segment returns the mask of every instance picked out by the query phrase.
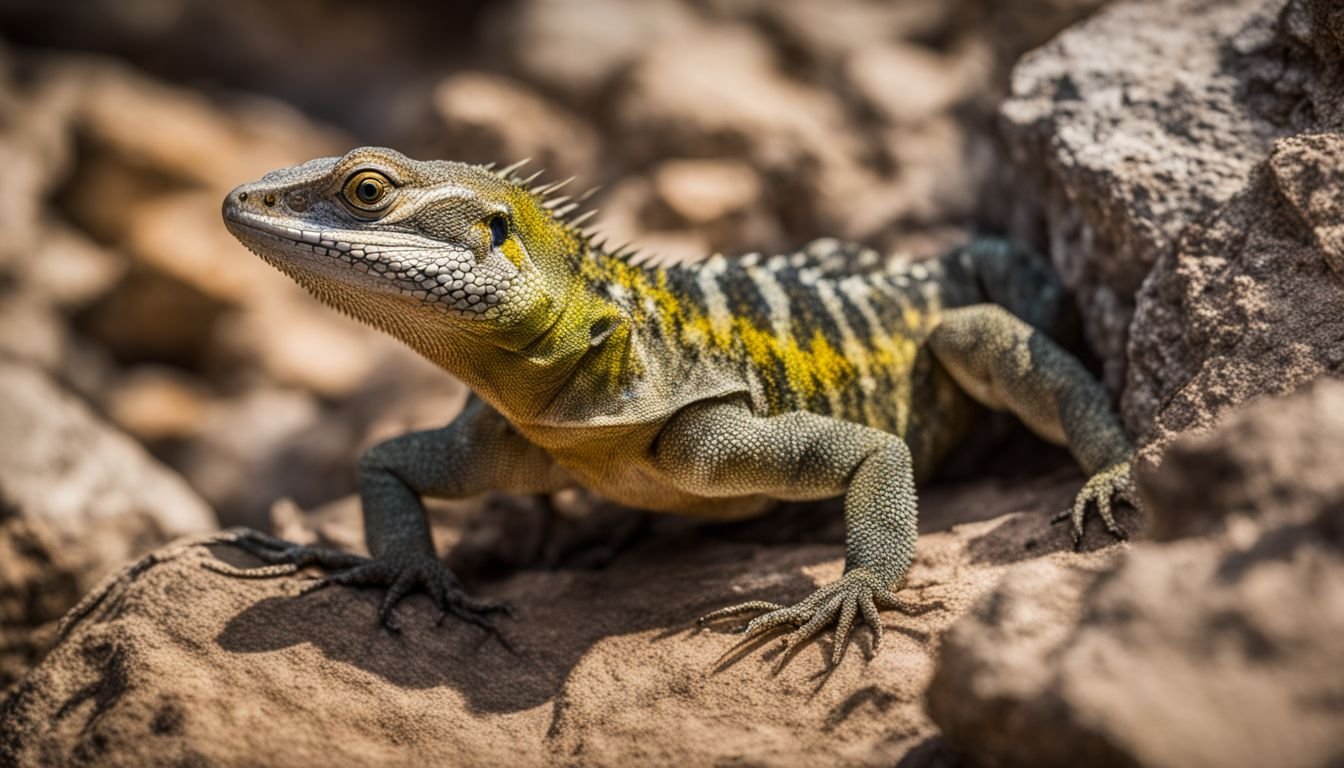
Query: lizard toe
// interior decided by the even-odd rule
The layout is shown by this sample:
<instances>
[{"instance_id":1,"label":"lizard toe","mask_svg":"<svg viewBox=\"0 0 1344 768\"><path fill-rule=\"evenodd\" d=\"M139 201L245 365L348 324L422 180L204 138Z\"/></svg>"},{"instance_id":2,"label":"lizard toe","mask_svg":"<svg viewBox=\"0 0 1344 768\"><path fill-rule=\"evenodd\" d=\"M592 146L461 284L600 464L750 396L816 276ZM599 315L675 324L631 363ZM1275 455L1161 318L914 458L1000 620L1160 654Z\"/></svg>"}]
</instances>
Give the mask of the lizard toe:
<instances>
[{"instance_id":1,"label":"lizard toe","mask_svg":"<svg viewBox=\"0 0 1344 768\"><path fill-rule=\"evenodd\" d=\"M893 608L912 615L925 612L942 605L918 606L900 599L889 589L881 585L884 580L862 568L854 568L838 580L817 590L794 606L781 608L776 604L763 601L755 601L719 610L707 615L703 621L759 610L768 611L753 618L741 631L744 638L734 645L734 650L750 640L782 626L791 625L796 628L780 639L781 654L775 664L776 672L786 664L796 649L816 636L829 625L835 624L835 641L829 658L833 666L841 662L860 614L874 634L873 652L879 648L882 630L878 608Z\"/></svg>"},{"instance_id":2,"label":"lizard toe","mask_svg":"<svg viewBox=\"0 0 1344 768\"><path fill-rule=\"evenodd\" d=\"M1118 540L1126 540L1128 535L1115 519L1113 508L1117 501L1137 506L1130 476L1130 462L1123 461L1102 469L1091 477L1077 495L1067 518L1071 520L1074 549L1079 552L1082 548L1088 507L1094 507L1108 533ZM1055 520L1062 519L1060 515Z\"/></svg>"}]
</instances>

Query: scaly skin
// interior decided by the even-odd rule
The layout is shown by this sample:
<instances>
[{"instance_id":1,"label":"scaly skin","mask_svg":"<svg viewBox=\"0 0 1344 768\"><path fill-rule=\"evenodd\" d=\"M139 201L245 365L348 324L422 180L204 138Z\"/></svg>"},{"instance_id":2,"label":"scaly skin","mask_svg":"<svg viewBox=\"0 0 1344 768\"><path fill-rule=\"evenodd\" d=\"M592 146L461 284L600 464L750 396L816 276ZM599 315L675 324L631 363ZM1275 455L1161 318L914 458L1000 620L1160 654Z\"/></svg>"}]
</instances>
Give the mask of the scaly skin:
<instances>
[{"instance_id":1,"label":"scaly skin","mask_svg":"<svg viewBox=\"0 0 1344 768\"><path fill-rule=\"evenodd\" d=\"M601 247L580 226L554 185L530 188L510 169L411 160L389 149L365 148L272 173L227 195L224 221L244 244L332 306L397 337L468 384L478 397L448 427L404 436L372 448L359 463L359 485L371 558L294 545L256 534L237 539L269 564L249 574L268 577L313 564L336 572L316 584L385 585L382 620L395 628L394 605L413 590L424 589L447 614L483 625L499 604L471 599L433 552L420 497L460 498L492 490L542 494L578 484L630 506L725 520L759 514L774 500L810 500L844 494L847 538L844 576L792 607L758 601L722 609L704 619L759 612L745 628L748 636L788 625L787 646L802 642L833 622L838 627L833 660L838 663L859 617L880 637L879 608L918 610L897 597L916 549L916 478L927 476L968 429L975 402L1013 412L1044 439L1067 445L1091 477L1070 513L1075 543L1081 542L1086 510L1094 504L1110 532L1123 536L1110 513L1113 499L1130 499L1130 447L1098 382L1044 334L1062 298L1059 285L1039 257L1004 242L983 240L923 264L885 263L870 250L823 239L790 256L709 259L693 265L653 266Z\"/></svg>"}]
</instances>

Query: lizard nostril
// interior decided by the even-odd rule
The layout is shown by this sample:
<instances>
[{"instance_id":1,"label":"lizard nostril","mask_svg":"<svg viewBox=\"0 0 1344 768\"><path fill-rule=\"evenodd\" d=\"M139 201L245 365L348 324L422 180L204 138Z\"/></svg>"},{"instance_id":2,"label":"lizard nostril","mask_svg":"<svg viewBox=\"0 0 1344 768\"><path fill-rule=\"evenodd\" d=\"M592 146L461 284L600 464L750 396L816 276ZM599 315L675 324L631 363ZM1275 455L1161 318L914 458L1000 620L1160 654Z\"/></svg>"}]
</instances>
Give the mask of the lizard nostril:
<instances>
[{"instance_id":1,"label":"lizard nostril","mask_svg":"<svg viewBox=\"0 0 1344 768\"><path fill-rule=\"evenodd\" d=\"M244 192L240 192L237 197L239 202L245 202L248 198L248 193Z\"/></svg>"}]
</instances>

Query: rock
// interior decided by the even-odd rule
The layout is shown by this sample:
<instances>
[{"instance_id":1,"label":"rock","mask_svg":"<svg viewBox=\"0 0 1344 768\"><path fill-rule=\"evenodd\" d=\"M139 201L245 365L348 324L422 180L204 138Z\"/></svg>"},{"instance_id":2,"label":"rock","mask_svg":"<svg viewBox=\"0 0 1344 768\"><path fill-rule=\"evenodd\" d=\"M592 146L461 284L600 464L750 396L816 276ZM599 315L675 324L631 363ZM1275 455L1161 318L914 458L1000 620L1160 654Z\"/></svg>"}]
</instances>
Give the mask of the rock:
<instances>
[{"instance_id":1,"label":"rock","mask_svg":"<svg viewBox=\"0 0 1344 768\"><path fill-rule=\"evenodd\" d=\"M41 223L41 234L25 257L12 264L25 293L66 311L77 310L107 294L124 275L126 268L124 260L95 243L82 232L58 220L48 219Z\"/></svg>"},{"instance_id":2,"label":"rock","mask_svg":"<svg viewBox=\"0 0 1344 768\"><path fill-rule=\"evenodd\" d=\"M0 446L0 487L6 500L20 515L43 520L60 539L66 558L81 562L81 583L86 585L154 544L185 534L212 530L215 526L213 512L175 475L157 464L138 445L102 422L87 407L59 389L42 374L21 365L0 362L0 376L6 396L0 400L0 430L7 438Z\"/></svg>"},{"instance_id":3,"label":"rock","mask_svg":"<svg viewBox=\"0 0 1344 768\"><path fill-rule=\"evenodd\" d=\"M986 79L990 65L987 49L976 45L947 55L940 55L925 47L896 43L881 43L858 49L846 59L845 68L847 78L863 100L874 108L891 124L914 123L936 117L947 111L957 102L974 92L975 86Z\"/></svg>"},{"instance_id":4,"label":"rock","mask_svg":"<svg viewBox=\"0 0 1344 768\"><path fill-rule=\"evenodd\" d=\"M300 389L262 386L250 388L235 397L217 399L205 410L196 429L201 437L182 450L177 460L192 486L229 520L260 523L260 514L283 492L280 488L288 485L288 492L307 501L312 495L314 485L327 480L324 473L315 472L315 464L327 468L345 461L347 483L353 479L353 438L348 425L338 422L323 424L321 406L313 395ZM296 473L289 483L276 483L279 475Z\"/></svg>"},{"instance_id":5,"label":"rock","mask_svg":"<svg viewBox=\"0 0 1344 768\"><path fill-rule=\"evenodd\" d=\"M227 316L230 307L189 284L157 270L141 266L128 269L112 289L71 318L75 327L118 360L125 363L163 362L191 369L201 369L212 352L211 345L218 323Z\"/></svg>"},{"instance_id":6,"label":"rock","mask_svg":"<svg viewBox=\"0 0 1344 768\"><path fill-rule=\"evenodd\" d=\"M363 389L379 368L393 361L405 364L408 357L397 343L350 318L334 315L330 308L311 300L300 299L281 302L259 302L251 311L228 318L215 330L216 360L259 365L276 381L331 398L348 397Z\"/></svg>"},{"instance_id":7,"label":"rock","mask_svg":"<svg viewBox=\"0 0 1344 768\"><path fill-rule=\"evenodd\" d=\"M968 0L957 4L956 15L947 21L947 27L956 30L968 29L996 52L996 61L991 81L995 88L1007 86L1006 74L1022 55L1050 41L1054 36L1104 7L1111 0Z\"/></svg>"},{"instance_id":8,"label":"rock","mask_svg":"<svg viewBox=\"0 0 1344 768\"><path fill-rule=\"evenodd\" d=\"M1144 437L1143 461L1155 461L1164 445L1183 431L1206 428L1230 407L1264 395L1288 392L1321 375L1344 377L1344 276L1332 269L1310 222L1321 221L1324 206L1301 207L1282 190L1312 188L1322 198L1337 193L1314 184L1344 170L1344 135L1299 136L1277 142L1269 162L1256 170L1246 188L1183 236L1177 246L1160 260L1140 294L1131 333L1129 378L1123 401L1124 415L1131 429Z\"/></svg>"},{"instance_id":9,"label":"rock","mask_svg":"<svg viewBox=\"0 0 1344 768\"><path fill-rule=\"evenodd\" d=\"M871 235L898 215L907 198L864 164L863 157L872 150L846 128L845 104L830 93L783 76L775 54L760 38L745 27L723 27L701 33L696 39L696 56L686 56L684 44L660 41L649 48L625 76L615 98L614 121L623 138L621 146L630 165L653 163L671 157L731 158L747 162L761 175L768 194L764 202L795 244L820 231L851 238ZM760 243L740 243L739 248L761 247Z\"/></svg>"},{"instance_id":10,"label":"rock","mask_svg":"<svg viewBox=\"0 0 1344 768\"><path fill-rule=\"evenodd\" d=\"M992 167L999 161L975 151L976 139L948 115L937 115L916 126L900 126L886 129L881 137L899 173L897 181L903 199L901 225L894 228L898 237L918 236L952 218L952 212L973 210L982 180L991 176ZM957 240L964 242L969 234L961 231L948 246L954 247Z\"/></svg>"},{"instance_id":11,"label":"rock","mask_svg":"<svg viewBox=\"0 0 1344 768\"><path fill-rule=\"evenodd\" d=\"M261 99L239 100L226 118L217 105L198 93L158 82L110 59L95 57L46 58L39 72L39 87L56 92L50 97L72 104L71 118L84 139L115 154L120 162L142 168L154 169L171 179L218 187L232 179L254 178L275 168L338 146L344 140L333 132L321 130L291 110ZM145 131L145 125L154 125L155 131Z\"/></svg>"},{"instance_id":12,"label":"rock","mask_svg":"<svg viewBox=\"0 0 1344 768\"><path fill-rule=\"evenodd\" d=\"M210 404L208 395L195 380L167 367L148 365L134 368L119 380L114 389L104 395L103 408L112 421L127 432L146 443L194 438L202 425Z\"/></svg>"},{"instance_id":13,"label":"rock","mask_svg":"<svg viewBox=\"0 0 1344 768\"><path fill-rule=\"evenodd\" d=\"M1155 539L1167 540L1222 531L1229 516L1271 516L1273 525L1304 524L1332 504L1344 505L1344 473L1340 473L1341 443L1344 439L1344 382L1321 379L1292 397L1263 399L1224 418L1211 433L1185 435L1175 440L1164 452L1160 469L1145 465L1138 476L1139 487L1151 511L1151 531Z\"/></svg>"},{"instance_id":14,"label":"rock","mask_svg":"<svg viewBox=\"0 0 1344 768\"><path fill-rule=\"evenodd\" d=\"M930 38L945 30L957 4L925 0L896 3L878 3L848 0L820 4L809 0L769 0L750 4L750 10L764 18L772 32L781 39L785 47L799 51L819 69L835 65L854 51L905 39Z\"/></svg>"},{"instance_id":15,"label":"rock","mask_svg":"<svg viewBox=\"0 0 1344 768\"><path fill-rule=\"evenodd\" d=\"M117 0L91 0L78 4L12 4L0 6L0 24L7 39L29 49L62 49L61 58L69 58L72 51L90 51L112 55L162 79L192 84L201 90L265 93L366 134L381 130L389 100L400 87L445 64L445 58L480 41L477 5L413 5L382 8L349 5L334 12L316 6L282 7L265 0L239 0L225 8L207 0L156 0L154 4L128 5Z\"/></svg>"},{"instance_id":16,"label":"rock","mask_svg":"<svg viewBox=\"0 0 1344 768\"><path fill-rule=\"evenodd\" d=\"M738 161L688 160L670 160L659 165L654 174L654 188L660 201L688 225L705 225L742 211L755 203L761 192L761 182L749 165Z\"/></svg>"},{"instance_id":17,"label":"rock","mask_svg":"<svg viewBox=\"0 0 1344 768\"><path fill-rule=\"evenodd\" d=\"M618 0L529 0L510 6L498 6L483 27L493 49L505 52L511 68L526 80L542 85L547 91L565 94L576 103L589 101L625 67L640 56L651 39L675 44L699 29L694 13L686 4L669 0L650 0L631 4Z\"/></svg>"},{"instance_id":18,"label":"rock","mask_svg":"<svg viewBox=\"0 0 1344 768\"><path fill-rule=\"evenodd\" d=\"M1143 475L1143 489L1159 534L1171 536L1207 529L1216 504L1232 514L1225 535L1135 545L1109 572L1090 573L1041 560L1018 567L945 636L927 698L930 714L950 744L981 765L1316 766L1333 764L1344 751L1344 646L1337 642L1344 625L1344 492L1336 472L1344 458L1338 408L1344 385L1332 382L1286 400L1258 403L1206 437L1177 442L1154 475ZM1194 493L1177 487L1199 487L1207 496L1194 511L1185 506Z\"/></svg>"},{"instance_id":19,"label":"rock","mask_svg":"<svg viewBox=\"0 0 1344 768\"><path fill-rule=\"evenodd\" d=\"M504 76L475 72L453 74L435 86L429 101L434 117L414 121L412 131L420 135L410 141L428 158L447 158L467 162L507 164L531 157L530 169L547 170L546 179L554 180L576 175L580 184L591 184L595 178L599 148L597 135L591 126L518 81Z\"/></svg>"},{"instance_id":20,"label":"rock","mask_svg":"<svg viewBox=\"0 0 1344 768\"><path fill-rule=\"evenodd\" d=\"M1283 195L1314 236L1317 248L1334 271L1344 278L1344 200L1338 192L1344 187L1344 163L1339 162L1339 153L1344 147L1344 136L1334 133L1301 136L1278 144L1270 159L1270 166L1278 192Z\"/></svg>"},{"instance_id":21,"label":"rock","mask_svg":"<svg viewBox=\"0 0 1344 768\"><path fill-rule=\"evenodd\" d=\"M0 692L37 664L55 639L57 621L82 595L78 564L65 556L58 538L41 518L22 516L0 498Z\"/></svg>"},{"instance_id":22,"label":"rock","mask_svg":"<svg viewBox=\"0 0 1344 768\"><path fill-rule=\"evenodd\" d=\"M63 319L48 303L33 295L0 284L0 353L6 358L31 364L45 370L53 370L59 367L69 348L69 334Z\"/></svg>"},{"instance_id":23,"label":"rock","mask_svg":"<svg viewBox=\"0 0 1344 768\"><path fill-rule=\"evenodd\" d=\"M907 596L943 606L916 617L887 612L883 653L865 661L870 637L862 630L840 667L824 676L829 641L806 645L773 677L774 653L758 646L715 666L735 638L718 631L693 631L690 619L718 605L756 597L799 598L842 571L839 544L800 543L822 531L838 543L838 507L785 509L766 519L723 529L661 516L603 569L514 570L504 580L485 582L463 575L475 593L512 600L518 618L500 623L516 654L478 630L452 621L436 627L437 614L423 596L411 597L399 609L404 632L396 636L376 627L377 592L337 587L298 597L304 579L238 580L201 568L205 561L256 564L233 546L181 543L157 553L109 583L100 601L88 601L68 635L0 707L0 763L69 762L95 752L105 766L181 760L212 764L287 765L310 762L405 764L459 763L627 765L633 762L704 764L749 760L757 764L841 763L859 765L893 765L913 749L927 759L942 753L919 699L932 668L933 639L1015 560L1037 557L1072 568L1099 568L1124 550L1112 546L1081 554L1068 551L1067 532L1046 523L1046 513L1067 503L1080 479L1070 473L1007 493L988 481L929 494L922 521L932 529L955 527L923 536ZM293 513L278 515L293 530Z\"/></svg>"},{"instance_id":24,"label":"rock","mask_svg":"<svg viewBox=\"0 0 1344 768\"><path fill-rule=\"evenodd\" d=\"M171 538L215 528L214 514L181 479L154 461L138 444L103 423L84 405L55 386L43 373L18 363L0 361L0 435L0 551L0 624L6 628L0 643L0 687L6 685L23 664L35 660L46 643L41 627L53 621L96 581L131 558Z\"/></svg>"},{"instance_id":25,"label":"rock","mask_svg":"<svg viewBox=\"0 0 1344 768\"><path fill-rule=\"evenodd\" d=\"M1076 291L1085 317L1087 338L1104 363L1106 383L1115 391L1125 379L1127 333L1134 310L1134 294L1159 258L1172 254L1185 229L1243 191L1256 164L1266 157L1275 139L1327 124L1341 97L1337 61L1319 57L1292 32L1306 6L1301 0L1236 0L1211 4L1198 0L1114 3L1024 58L1014 72L1012 94L1001 110L1006 139L1025 178L1039 184L1039 192L1021 195L1026 207L1042 215L1052 255L1068 286Z\"/></svg>"}]
</instances>

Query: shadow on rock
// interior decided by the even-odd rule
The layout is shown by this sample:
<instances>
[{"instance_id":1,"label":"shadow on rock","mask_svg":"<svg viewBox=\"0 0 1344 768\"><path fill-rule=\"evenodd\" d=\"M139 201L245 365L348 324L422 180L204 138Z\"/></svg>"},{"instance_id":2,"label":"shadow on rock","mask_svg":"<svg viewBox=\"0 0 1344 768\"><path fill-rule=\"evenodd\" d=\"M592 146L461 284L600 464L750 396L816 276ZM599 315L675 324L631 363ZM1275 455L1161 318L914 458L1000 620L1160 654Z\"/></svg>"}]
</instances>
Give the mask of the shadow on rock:
<instances>
[{"instance_id":1,"label":"shadow on rock","mask_svg":"<svg viewBox=\"0 0 1344 768\"><path fill-rule=\"evenodd\" d=\"M474 712L511 712L531 708L554 698L579 660L605 637L663 628L658 641L679 642L693 626L695 618L723 605L755 599L799 600L816 588L800 569L835 556L832 547L812 547L769 558L779 567L774 577L760 579L758 558L747 545L716 544L689 532L683 541L636 547L603 571L530 571L477 591L482 595L508 600L515 608L514 616L495 619L503 640L449 617L440 624L438 612L425 595L412 595L397 606L402 632L394 633L378 625L378 610L384 590L332 587L301 596L295 586L296 576L268 581L289 593L257 599L227 621L214 640L225 652L258 655L310 644L328 659L357 668L403 689L424 689L448 685L460 693ZM235 549L223 545L211 548L216 557L243 568L257 563ZM746 580L755 586L740 592L730 588ZM698 575L692 584L684 577L688 572Z\"/></svg>"}]
</instances>

